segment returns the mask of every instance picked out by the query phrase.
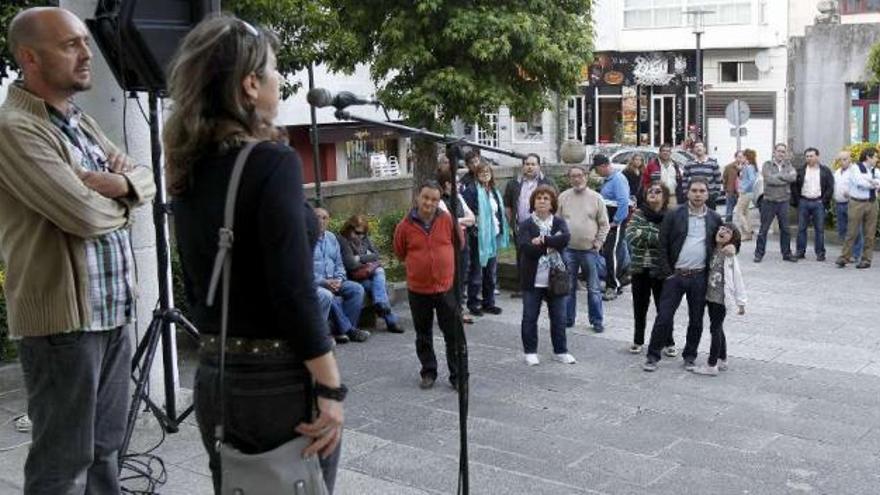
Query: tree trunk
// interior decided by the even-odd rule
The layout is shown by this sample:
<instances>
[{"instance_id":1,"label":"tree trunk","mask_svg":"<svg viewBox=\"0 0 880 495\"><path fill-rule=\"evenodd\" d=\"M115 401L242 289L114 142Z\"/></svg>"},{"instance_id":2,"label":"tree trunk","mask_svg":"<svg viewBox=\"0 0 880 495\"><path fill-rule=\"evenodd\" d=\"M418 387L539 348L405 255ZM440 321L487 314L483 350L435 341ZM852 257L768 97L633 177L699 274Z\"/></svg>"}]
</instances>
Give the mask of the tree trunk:
<instances>
[{"instance_id":1,"label":"tree trunk","mask_svg":"<svg viewBox=\"0 0 880 495\"><path fill-rule=\"evenodd\" d=\"M425 181L431 179L436 179L436 172L438 150L438 146L433 140L413 137L414 150L413 179L413 196L415 197L421 184Z\"/></svg>"}]
</instances>

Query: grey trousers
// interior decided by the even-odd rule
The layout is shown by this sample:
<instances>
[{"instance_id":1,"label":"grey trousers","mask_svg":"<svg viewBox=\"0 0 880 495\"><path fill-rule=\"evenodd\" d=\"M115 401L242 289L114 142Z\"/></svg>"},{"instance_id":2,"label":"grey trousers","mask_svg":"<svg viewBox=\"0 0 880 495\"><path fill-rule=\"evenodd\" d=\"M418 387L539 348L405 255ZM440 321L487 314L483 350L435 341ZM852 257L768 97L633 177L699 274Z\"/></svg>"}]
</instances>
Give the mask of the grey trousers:
<instances>
[{"instance_id":1,"label":"grey trousers","mask_svg":"<svg viewBox=\"0 0 880 495\"><path fill-rule=\"evenodd\" d=\"M24 494L29 495L114 495L120 493L118 477L118 453L124 436L127 412L130 401L129 384L131 353L128 326L100 332L74 332L44 337L27 337L20 341L20 356L28 398L28 413L33 423L32 444L26 460Z\"/></svg>"}]
</instances>

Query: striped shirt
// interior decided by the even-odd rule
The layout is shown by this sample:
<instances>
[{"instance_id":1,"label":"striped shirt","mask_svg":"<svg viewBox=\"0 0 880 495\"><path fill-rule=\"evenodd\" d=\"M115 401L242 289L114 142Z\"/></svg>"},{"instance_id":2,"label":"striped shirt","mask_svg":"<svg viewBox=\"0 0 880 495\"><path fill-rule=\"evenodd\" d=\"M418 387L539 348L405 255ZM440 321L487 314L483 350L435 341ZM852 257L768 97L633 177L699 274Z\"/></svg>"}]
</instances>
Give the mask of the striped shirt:
<instances>
[{"instance_id":1,"label":"striped shirt","mask_svg":"<svg viewBox=\"0 0 880 495\"><path fill-rule=\"evenodd\" d=\"M134 285L133 277L134 261L128 228L122 228L108 234L85 240L89 293L89 302L92 312L92 319L81 331L102 331L116 328L131 323L133 319ZM81 112L75 106L69 118L65 117L56 109L47 105L51 121L62 131L72 154L84 169L92 171L107 171L107 158L105 153L94 139L79 126Z\"/></svg>"},{"instance_id":2,"label":"striped shirt","mask_svg":"<svg viewBox=\"0 0 880 495\"><path fill-rule=\"evenodd\" d=\"M690 180L694 177L703 177L707 180L709 187L709 196L712 201L719 196L722 189L722 176L721 171L716 159L707 156L704 162L696 160L688 162L683 168L682 173L682 180L685 192L690 188Z\"/></svg>"}]
</instances>

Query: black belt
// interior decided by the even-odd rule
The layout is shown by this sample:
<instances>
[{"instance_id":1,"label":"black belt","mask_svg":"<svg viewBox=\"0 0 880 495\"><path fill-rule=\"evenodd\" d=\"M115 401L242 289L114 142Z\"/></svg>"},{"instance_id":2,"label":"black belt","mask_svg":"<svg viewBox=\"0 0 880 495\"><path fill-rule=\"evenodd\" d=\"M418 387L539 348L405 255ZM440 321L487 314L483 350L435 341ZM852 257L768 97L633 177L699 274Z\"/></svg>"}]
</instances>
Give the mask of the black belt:
<instances>
[{"instance_id":1,"label":"black belt","mask_svg":"<svg viewBox=\"0 0 880 495\"><path fill-rule=\"evenodd\" d=\"M701 274L706 270L703 268L696 268L694 269L675 269L674 273L676 276L687 277L696 275Z\"/></svg>"},{"instance_id":2,"label":"black belt","mask_svg":"<svg viewBox=\"0 0 880 495\"><path fill-rule=\"evenodd\" d=\"M875 201L872 199L864 199L854 198L850 198L851 201L862 202L870 202Z\"/></svg>"},{"instance_id":3,"label":"black belt","mask_svg":"<svg viewBox=\"0 0 880 495\"><path fill-rule=\"evenodd\" d=\"M821 200L821 196L819 197L811 198L803 196L801 196L801 199L809 201L817 201Z\"/></svg>"}]
</instances>

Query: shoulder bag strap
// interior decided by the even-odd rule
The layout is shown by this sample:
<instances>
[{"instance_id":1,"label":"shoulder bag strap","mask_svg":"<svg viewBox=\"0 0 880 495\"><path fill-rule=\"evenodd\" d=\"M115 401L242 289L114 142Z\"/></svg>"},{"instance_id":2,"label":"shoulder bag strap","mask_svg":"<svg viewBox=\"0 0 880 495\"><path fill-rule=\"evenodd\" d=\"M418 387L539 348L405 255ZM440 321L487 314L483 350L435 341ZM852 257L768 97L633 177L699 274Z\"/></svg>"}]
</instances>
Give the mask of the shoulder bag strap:
<instances>
[{"instance_id":1,"label":"shoulder bag strap","mask_svg":"<svg viewBox=\"0 0 880 495\"><path fill-rule=\"evenodd\" d=\"M234 239L233 228L235 205L238 189L245 164L251 152L258 142L254 141L247 143L238 154L230 178L226 196L223 226L219 229L218 250L216 255L207 297L207 307L213 305L217 287L222 273L221 329L220 336L219 365L219 418L215 430L216 445L218 449L224 438L225 414L225 400L224 377L226 342L228 327L228 313L232 258L231 253Z\"/></svg>"}]
</instances>

